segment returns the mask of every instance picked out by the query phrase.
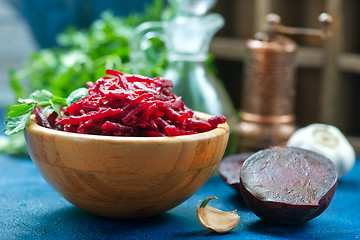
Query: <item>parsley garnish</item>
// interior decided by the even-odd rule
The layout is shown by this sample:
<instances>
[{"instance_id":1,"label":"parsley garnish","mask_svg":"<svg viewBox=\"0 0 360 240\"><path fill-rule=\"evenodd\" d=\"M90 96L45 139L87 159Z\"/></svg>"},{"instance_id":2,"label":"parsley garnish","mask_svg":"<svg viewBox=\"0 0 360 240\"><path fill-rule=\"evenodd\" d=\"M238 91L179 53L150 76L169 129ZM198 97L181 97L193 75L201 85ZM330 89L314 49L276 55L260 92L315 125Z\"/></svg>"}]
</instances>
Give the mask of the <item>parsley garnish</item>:
<instances>
[{"instance_id":1,"label":"parsley garnish","mask_svg":"<svg viewBox=\"0 0 360 240\"><path fill-rule=\"evenodd\" d=\"M29 121L33 111L40 105L46 112L51 112L55 111L60 117L61 113L61 108L69 105L87 95L87 88L79 88L71 93L67 99L54 95L50 92L46 90L38 90L32 93L28 99L18 98L18 104L10 106L8 115L5 119L5 123L6 127L4 131L6 135L12 135L21 131L24 130Z\"/></svg>"}]
</instances>

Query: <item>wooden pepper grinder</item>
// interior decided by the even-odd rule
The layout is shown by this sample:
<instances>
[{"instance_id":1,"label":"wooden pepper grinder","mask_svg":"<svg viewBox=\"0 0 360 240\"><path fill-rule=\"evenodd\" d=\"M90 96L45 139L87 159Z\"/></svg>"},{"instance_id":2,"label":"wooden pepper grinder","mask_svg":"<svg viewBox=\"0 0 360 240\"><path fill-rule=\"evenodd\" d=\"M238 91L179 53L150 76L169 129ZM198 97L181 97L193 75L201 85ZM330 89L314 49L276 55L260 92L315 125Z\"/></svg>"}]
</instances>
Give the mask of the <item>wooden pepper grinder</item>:
<instances>
[{"instance_id":1,"label":"wooden pepper grinder","mask_svg":"<svg viewBox=\"0 0 360 240\"><path fill-rule=\"evenodd\" d=\"M284 145L295 130L294 100L295 94L295 85L294 74L296 66L296 59L297 43L282 34L296 34L317 35L324 39L329 36L329 26L332 21L332 17L326 13L322 13L319 17L320 25L320 29L315 29L288 27L281 25L279 16L275 14L271 14L267 15L266 22L263 31L256 34L253 39L249 39L246 44L247 52L245 63L246 74L243 87L243 102L242 110L240 114L240 122L237 126L239 152L248 151L256 151L270 146L279 145Z\"/></svg>"}]
</instances>

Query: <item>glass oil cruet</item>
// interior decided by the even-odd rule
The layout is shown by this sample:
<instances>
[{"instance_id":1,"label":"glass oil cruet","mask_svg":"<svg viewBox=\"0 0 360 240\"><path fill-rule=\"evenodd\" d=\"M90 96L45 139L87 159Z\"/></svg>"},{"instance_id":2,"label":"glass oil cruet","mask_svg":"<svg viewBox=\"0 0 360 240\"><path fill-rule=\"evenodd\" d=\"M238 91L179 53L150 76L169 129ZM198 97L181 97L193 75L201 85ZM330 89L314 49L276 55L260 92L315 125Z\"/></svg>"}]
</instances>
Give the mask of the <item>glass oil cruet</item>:
<instances>
[{"instance_id":1,"label":"glass oil cruet","mask_svg":"<svg viewBox=\"0 0 360 240\"><path fill-rule=\"evenodd\" d=\"M208 15L208 11L215 5L216 0L170 0L170 4L174 6L176 11L175 16L172 20L160 22L145 22L137 27L130 42L131 60L135 73L138 73L144 63L143 59L146 58L144 51L147 46L147 42L152 38L158 38L164 42L167 50L167 64L163 77L172 80L174 85L173 91L176 95L181 96L185 104L192 109L214 115L222 114L226 116L229 122L235 116L233 104L229 96L221 82L208 70L205 63L208 57L208 51L210 42L213 36L224 24L224 20L221 15L213 13Z\"/></svg>"}]
</instances>

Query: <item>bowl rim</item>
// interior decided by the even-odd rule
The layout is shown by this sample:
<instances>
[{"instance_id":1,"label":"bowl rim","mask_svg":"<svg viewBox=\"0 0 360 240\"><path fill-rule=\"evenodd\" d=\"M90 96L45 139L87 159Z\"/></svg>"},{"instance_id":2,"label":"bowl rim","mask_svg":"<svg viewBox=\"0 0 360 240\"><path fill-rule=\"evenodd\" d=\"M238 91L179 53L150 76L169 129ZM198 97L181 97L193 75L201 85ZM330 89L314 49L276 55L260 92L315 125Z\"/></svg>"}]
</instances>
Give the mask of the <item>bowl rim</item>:
<instances>
[{"instance_id":1,"label":"bowl rim","mask_svg":"<svg viewBox=\"0 0 360 240\"><path fill-rule=\"evenodd\" d=\"M65 137L69 137L73 139L94 140L98 140L120 142L156 142L154 143L163 142L167 142L176 141L174 142L183 141L190 141L203 139L207 139L213 137L220 136L224 134L229 134L230 129L227 122L218 125L215 129L205 132L188 135L172 136L157 137L153 137L119 136L110 136L90 134L76 133L62 131L48 128L38 125L35 120L33 114L27 127L26 125L25 132L27 135L29 132L38 133L42 133L48 135L60 136ZM194 111L195 115L201 119L209 119L212 115L202 112Z\"/></svg>"}]
</instances>

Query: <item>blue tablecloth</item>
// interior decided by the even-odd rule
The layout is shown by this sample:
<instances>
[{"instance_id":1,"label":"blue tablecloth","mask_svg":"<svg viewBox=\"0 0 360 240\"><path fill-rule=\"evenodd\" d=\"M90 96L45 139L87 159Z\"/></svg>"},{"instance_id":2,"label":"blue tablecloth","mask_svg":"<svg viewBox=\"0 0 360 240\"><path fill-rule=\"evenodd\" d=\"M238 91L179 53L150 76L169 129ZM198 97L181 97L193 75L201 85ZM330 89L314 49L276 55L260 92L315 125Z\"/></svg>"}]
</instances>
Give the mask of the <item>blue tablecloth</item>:
<instances>
[{"instance_id":1,"label":"blue tablecloth","mask_svg":"<svg viewBox=\"0 0 360 240\"><path fill-rule=\"evenodd\" d=\"M320 216L303 225L291 226L275 226L264 223L245 206L238 194L225 184L216 173L195 195L179 206L165 213L155 217L137 220L120 220L108 219L92 215L70 204L47 185L29 158L25 157L21 158L0 155L0 239L174 239L310 239L349 239L360 238L360 160L358 159L353 170L339 182L334 198L327 210ZM227 211L237 209L241 219L239 225L232 231L226 234L217 234L204 229L197 220L196 213L196 206L198 201L214 195L220 199L211 201L210 205Z\"/></svg>"},{"instance_id":2,"label":"blue tablecloth","mask_svg":"<svg viewBox=\"0 0 360 240\"><path fill-rule=\"evenodd\" d=\"M350 173L340 180L332 202L322 215L302 225L290 226L277 226L266 224L255 215L247 208L238 194L223 182L219 175L215 174L210 179L195 195L179 206L161 215L145 219L133 220L117 220L98 217L88 213L72 205L51 189L39 173L29 157L16 157L0 154L0 240L7 239L68 239L84 240L95 239L325 239L353 239L360 238L360 158L357 159L355 166ZM232 231L226 234L217 234L203 228L197 219L196 212L197 202L211 196L217 196L219 200L211 200L210 205L225 211L237 209L241 219L237 227ZM0 110L0 130L4 129L2 112Z\"/></svg>"}]
</instances>

